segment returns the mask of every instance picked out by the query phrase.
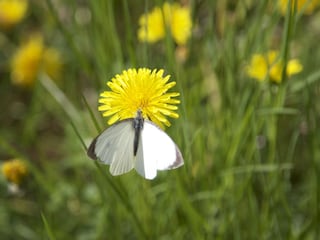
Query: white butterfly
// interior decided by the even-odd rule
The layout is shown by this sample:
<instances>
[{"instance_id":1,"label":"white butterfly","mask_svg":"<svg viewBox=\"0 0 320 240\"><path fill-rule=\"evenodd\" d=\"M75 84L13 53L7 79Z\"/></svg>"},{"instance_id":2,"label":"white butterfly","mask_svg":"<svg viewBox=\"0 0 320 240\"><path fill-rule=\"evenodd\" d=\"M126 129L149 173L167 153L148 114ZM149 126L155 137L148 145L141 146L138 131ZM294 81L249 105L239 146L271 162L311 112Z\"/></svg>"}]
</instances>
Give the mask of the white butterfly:
<instances>
[{"instance_id":1,"label":"white butterfly","mask_svg":"<svg viewBox=\"0 0 320 240\"><path fill-rule=\"evenodd\" d=\"M181 152L177 146L167 134L151 121L142 118L141 110L138 110L136 118L125 119L116 123L104 131L92 141L87 153L92 159L98 159L102 162L110 165L109 171L113 175L120 175L128 172L134 168L142 176L147 179L154 179L157 174L157 170L166 170L178 168L184 164L184 161Z\"/></svg>"}]
</instances>

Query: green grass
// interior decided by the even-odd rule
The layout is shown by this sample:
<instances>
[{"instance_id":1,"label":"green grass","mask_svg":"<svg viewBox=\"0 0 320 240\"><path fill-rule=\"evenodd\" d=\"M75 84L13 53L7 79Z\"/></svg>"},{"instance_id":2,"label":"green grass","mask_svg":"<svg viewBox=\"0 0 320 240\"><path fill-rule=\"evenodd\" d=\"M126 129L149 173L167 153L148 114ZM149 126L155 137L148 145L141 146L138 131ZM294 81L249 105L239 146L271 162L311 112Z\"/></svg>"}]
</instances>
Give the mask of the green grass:
<instances>
[{"instance_id":1,"label":"green grass","mask_svg":"<svg viewBox=\"0 0 320 240\"><path fill-rule=\"evenodd\" d=\"M309 16L297 14L282 16L273 1L190 1L194 26L192 36L187 46L189 52L186 61L182 63L176 59L176 47L170 36L156 44L139 43L136 34L140 15L162 1L111 1L100 0L79 2L46 0L41 4L35 1L30 2L29 15L22 24L10 32L0 32L0 92L3 100L1 104L0 160L19 157L27 163L30 173L21 187L23 194L9 195L4 177L0 177L0 239L218 239L318 239L320 235L320 135L319 72L320 52L318 37L320 33L320 9ZM104 84L116 74L130 67L163 68L177 84L175 91L180 91L179 119L171 121L173 125L166 130L180 148L185 160L184 167L171 171L160 172L154 181L145 180L134 171L119 177L111 176L106 165L101 165L86 156L86 146L107 125L97 109L99 93L108 87ZM63 54L65 62L62 82L56 84L44 75L40 75L36 86L30 90L23 90L11 84L7 66L11 50L19 41L20 35L28 34L30 28L40 29L46 37L46 43L59 49ZM280 49L282 60L287 61L293 57L299 58L304 67L303 71L278 85L257 82L246 75L245 68L252 54L265 52L270 49ZM79 21L80 14L89 14L91 21Z\"/></svg>"}]
</instances>

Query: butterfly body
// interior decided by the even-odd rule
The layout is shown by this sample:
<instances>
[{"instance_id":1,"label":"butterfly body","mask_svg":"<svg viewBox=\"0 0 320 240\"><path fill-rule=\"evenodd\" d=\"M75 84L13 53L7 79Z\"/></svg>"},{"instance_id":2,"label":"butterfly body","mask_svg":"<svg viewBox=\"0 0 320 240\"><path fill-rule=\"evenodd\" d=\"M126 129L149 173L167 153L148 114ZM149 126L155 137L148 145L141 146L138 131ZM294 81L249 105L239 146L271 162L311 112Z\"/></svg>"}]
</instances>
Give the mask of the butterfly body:
<instances>
[{"instance_id":1,"label":"butterfly body","mask_svg":"<svg viewBox=\"0 0 320 240\"><path fill-rule=\"evenodd\" d=\"M143 128L144 120L142 116L142 115L141 111L138 111L137 116L137 117L133 119L133 127L135 131L134 144L134 156L136 156L139 144L140 134Z\"/></svg>"}]
</instances>

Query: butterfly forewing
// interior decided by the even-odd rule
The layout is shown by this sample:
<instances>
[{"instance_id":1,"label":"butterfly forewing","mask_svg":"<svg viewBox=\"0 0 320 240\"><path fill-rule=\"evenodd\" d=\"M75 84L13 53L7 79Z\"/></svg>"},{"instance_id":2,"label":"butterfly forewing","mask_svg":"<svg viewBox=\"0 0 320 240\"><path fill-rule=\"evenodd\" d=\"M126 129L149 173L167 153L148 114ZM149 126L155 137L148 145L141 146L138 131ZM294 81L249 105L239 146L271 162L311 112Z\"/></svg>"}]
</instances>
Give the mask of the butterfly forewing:
<instances>
[{"instance_id":1,"label":"butterfly forewing","mask_svg":"<svg viewBox=\"0 0 320 240\"><path fill-rule=\"evenodd\" d=\"M116 145L117 146L117 150L114 156L114 160L112 162L110 166L110 171L112 175L120 175L124 173L129 172L134 166L133 146L134 136L134 130L133 130L131 121L127 121L122 125L124 125L123 129L120 130L119 135L118 141Z\"/></svg>"},{"instance_id":2,"label":"butterfly forewing","mask_svg":"<svg viewBox=\"0 0 320 240\"><path fill-rule=\"evenodd\" d=\"M124 120L113 125L107 129L103 132L94 140L89 148L88 155L92 157L92 150L96 157L102 162L106 164L110 164L110 173L113 175L120 175L130 171L134 166L133 146L134 136L134 130L132 127L132 119L127 119L129 120Z\"/></svg>"},{"instance_id":3,"label":"butterfly forewing","mask_svg":"<svg viewBox=\"0 0 320 240\"><path fill-rule=\"evenodd\" d=\"M145 120L141 138L142 140L144 162L151 162L154 164L151 166L155 166L157 170L166 170L176 168L183 165L183 159L179 149L170 137L162 130L156 125L150 121Z\"/></svg>"},{"instance_id":4,"label":"butterfly forewing","mask_svg":"<svg viewBox=\"0 0 320 240\"><path fill-rule=\"evenodd\" d=\"M142 136L140 138L140 139L137 152L135 164L135 168L138 173L142 176L147 179L153 179L156 177L157 173L157 169L156 162L152 161L155 159L151 159L145 158L145 153L146 149L144 145L143 144ZM140 134L142 135L143 132L143 129L142 132Z\"/></svg>"}]
</instances>

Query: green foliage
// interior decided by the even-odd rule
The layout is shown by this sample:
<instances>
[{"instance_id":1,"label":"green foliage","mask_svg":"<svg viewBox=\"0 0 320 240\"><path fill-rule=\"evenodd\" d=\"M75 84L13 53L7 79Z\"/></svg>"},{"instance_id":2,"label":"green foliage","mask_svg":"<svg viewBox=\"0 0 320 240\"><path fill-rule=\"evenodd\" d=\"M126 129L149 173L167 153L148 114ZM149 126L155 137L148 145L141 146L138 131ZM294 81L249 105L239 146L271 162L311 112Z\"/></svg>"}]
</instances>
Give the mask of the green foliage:
<instances>
[{"instance_id":1,"label":"green foliage","mask_svg":"<svg viewBox=\"0 0 320 240\"><path fill-rule=\"evenodd\" d=\"M320 32L320 17L319 10L308 16L288 11L286 16L282 16L274 1L229 0L209 1L190 1L193 23L193 35L185 49L175 45L171 37L155 44L140 43L137 38L138 20L140 15L162 1L129 1L125 0L61 1L30 1L28 19L11 32L0 32L0 91L3 98L1 104L0 159L21 158L26 161L30 173L20 188L20 194L7 191L8 184L2 175L0 179L0 239L234 239L317 239L320 235L320 135L319 128L320 110L318 101L320 73L318 66L320 55L318 39ZM108 166L101 165L86 156L86 146L107 124L97 111L98 94L108 87L104 84L116 74L130 67L163 68L177 84L176 89L180 94L179 119L172 121L173 126L166 130L180 148L185 160L184 167L171 171L158 172L158 177L152 181L145 180L133 171L115 178L109 174ZM58 48L63 53L64 69L62 81L55 83L44 74L40 74L36 86L27 90L11 85L8 70L8 59L21 34L28 34L29 28L37 28L45 35L47 43ZM299 58L304 67L301 73L283 81L280 85L257 82L246 75L245 68L253 54L265 52L270 49L279 49L284 63L292 57ZM185 58L178 57L184 50L188 51Z\"/></svg>"}]
</instances>

